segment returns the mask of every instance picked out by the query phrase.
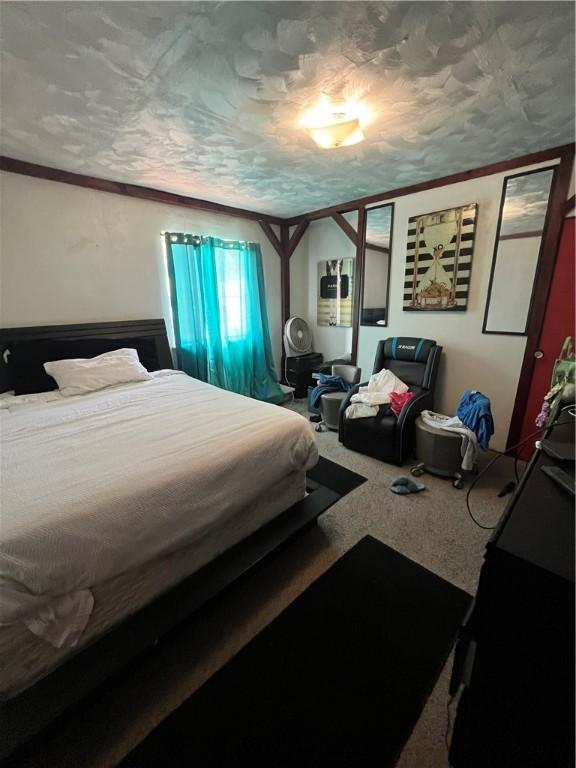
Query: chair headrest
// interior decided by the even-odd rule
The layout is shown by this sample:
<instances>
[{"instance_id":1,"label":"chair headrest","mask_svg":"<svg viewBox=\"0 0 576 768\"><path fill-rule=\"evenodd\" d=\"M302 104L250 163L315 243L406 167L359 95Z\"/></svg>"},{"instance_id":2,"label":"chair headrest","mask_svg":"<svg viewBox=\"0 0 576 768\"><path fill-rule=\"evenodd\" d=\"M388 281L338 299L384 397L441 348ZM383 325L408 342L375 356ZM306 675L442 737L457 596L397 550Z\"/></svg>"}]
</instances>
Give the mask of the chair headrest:
<instances>
[{"instance_id":1,"label":"chair headrest","mask_svg":"<svg viewBox=\"0 0 576 768\"><path fill-rule=\"evenodd\" d=\"M385 340L384 349L384 358L397 360L419 362L426 362L432 348L436 345L436 341L430 339L410 337L391 337Z\"/></svg>"}]
</instances>

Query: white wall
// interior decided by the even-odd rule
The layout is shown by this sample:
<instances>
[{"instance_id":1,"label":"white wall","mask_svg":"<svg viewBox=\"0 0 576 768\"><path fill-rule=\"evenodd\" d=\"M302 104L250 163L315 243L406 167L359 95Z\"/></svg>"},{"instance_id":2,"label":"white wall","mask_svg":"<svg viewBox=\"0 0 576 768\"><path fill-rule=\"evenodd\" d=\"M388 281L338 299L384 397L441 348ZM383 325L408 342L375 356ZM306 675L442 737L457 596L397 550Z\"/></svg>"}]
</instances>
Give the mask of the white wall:
<instances>
[{"instance_id":1,"label":"white wall","mask_svg":"<svg viewBox=\"0 0 576 768\"><path fill-rule=\"evenodd\" d=\"M389 325L385 328L359 327L358 363L362 368L364 380L371 374L377 342L389 336L399 335L433 338L445 348L438 385L437 410L447 413L454 413L461 395L465 389L478 389L490 397L497 431L491 445L500 451L505 447L526 341L525 337L481 334L503 182L507 174L503 173L395 199L395 206L389 300ZM478 214L467 312L460 313L424 312L403 312L402 304L408 217L468 203L479 203ZM326 219L311 224L301 244L291 259L291 310L293 314L301 314L313 327L316 350L331 358L340 352L345 344L350 349L351 333L344 329L318 328L315 321L315 308L318 259L353 255L353 246L333 221ZM508 172L517 173L524 169Z\"/></svg>"},{"instance_id":2,"label":"white wall","mask_svg":"<svg viewBox=\"0 0 576 768\"><path fill-rule=\"evenodd\" d=\"M0 176L1 205L0 214L0 326L16 326L137 319L164 317L169 325L170 311L162 230L212 235L221 238L260 241L262 248L272 346L277 369L280 365L281 333L280 260L256 222L111 194L4 172Z\"/></svg>"}]
</instances>

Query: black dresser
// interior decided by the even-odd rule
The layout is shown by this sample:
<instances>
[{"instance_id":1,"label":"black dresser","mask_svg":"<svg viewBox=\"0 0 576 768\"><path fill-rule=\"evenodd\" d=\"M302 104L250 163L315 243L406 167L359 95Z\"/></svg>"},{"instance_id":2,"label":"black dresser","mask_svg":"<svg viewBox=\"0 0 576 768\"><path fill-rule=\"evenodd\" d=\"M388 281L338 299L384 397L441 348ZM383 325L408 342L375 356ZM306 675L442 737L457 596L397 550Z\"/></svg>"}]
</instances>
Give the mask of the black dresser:
<instances>
[{"instance_id":1,"label":"black dresser","mask_svg":"<svg viewBox=\"0 0 576 768\"><path fill-rule=\"evenodd\" d=\"M575 514L573 497L554 483L541 469L545 465L567 466L540 451L533 458L524 477L487 546L476 598L459 636L451 682L451 694L464 687L458 706L450 749L450 765L456 768L568 768L574 765L574 620L574 546ZM573 441L574 423L553 428L546 437L568 444ZM568 473L574 476L574 467L568 464Z\"/></svg>"},{"instance_id":2,"label":"black dresser","mask_svg":"<svg viewBox=\"0 0 576 768\"><path fill-rule=\"evenodd\" d=\"M285 377L287 384L295 389L294 398L303 398L307 396L308 387L313 385L312 373L323 363L323 354L311 352L298 356L286 357Z\"/></svg>"}]
</instances>

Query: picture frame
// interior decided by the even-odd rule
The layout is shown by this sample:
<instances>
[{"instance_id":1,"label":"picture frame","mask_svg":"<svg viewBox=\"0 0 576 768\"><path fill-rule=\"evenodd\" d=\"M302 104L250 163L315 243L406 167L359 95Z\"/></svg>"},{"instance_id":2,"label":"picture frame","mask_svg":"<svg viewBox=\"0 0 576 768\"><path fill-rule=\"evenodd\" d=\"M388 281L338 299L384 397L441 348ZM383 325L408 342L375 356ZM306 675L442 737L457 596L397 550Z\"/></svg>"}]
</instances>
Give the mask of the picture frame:
<instances>
[{"instance_id":1,"label":"picture frame","mask_svg":"<svg viewBox=\"0 0 576 768\"><path fill-rule=\"evenodd\" d=\"M478 205L474 203L430 213L413 216L409 220L403 301L403 311L444 311L461 312L467 309Z\"/></svg>"}]
</instances>

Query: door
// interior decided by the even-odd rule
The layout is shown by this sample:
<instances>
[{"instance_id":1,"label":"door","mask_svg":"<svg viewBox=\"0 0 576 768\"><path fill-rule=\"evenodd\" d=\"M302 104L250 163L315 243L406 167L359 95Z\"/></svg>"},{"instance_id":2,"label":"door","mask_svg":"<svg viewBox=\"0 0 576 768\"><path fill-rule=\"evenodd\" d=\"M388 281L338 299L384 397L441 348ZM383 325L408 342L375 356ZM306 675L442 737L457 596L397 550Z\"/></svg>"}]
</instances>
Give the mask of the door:
<instances>
[{"instance_id":1,"label":"door","mask_svg":"<svg viewBox=\"0 0 576 768\"><path fill-rule=\"evenodd\" d=\"M551 286L543 325L524 415L520 440L524 440L537 429L535 419L540 411L545 394L549 391L555 361L567 336L576 337L575 324L575 217L565 219ZM529 440L519 452L519 457L526 460L533 454L534 442L539 436L535 435L533 440Z\"/></svg>"}]
</instances>

